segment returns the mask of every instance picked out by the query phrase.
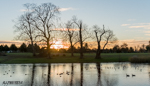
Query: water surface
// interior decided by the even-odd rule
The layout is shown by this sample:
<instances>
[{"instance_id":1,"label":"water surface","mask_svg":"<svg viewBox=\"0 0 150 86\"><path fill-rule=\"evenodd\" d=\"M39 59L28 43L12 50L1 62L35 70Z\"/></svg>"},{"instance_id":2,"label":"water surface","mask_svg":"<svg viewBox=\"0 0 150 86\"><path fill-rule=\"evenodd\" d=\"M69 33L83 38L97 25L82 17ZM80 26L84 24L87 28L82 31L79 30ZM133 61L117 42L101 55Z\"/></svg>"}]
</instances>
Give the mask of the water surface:
<instances>
[{"instance_id":1,"label":"water surface","mask_svg":"<svg viewBox=\"0 0 150 86\"><path fill-rule=\"evenodd\" d=\"M150 86L150 65L148 64L141 64L121 63L53 63L51 64L0 64L0 86L5 86L7 83L7 86ZM23 83L15 84L17 83L16 81L22 82ZM8 82L10 81L14 83L12 83Z\"/></svg>"}]
</instances>

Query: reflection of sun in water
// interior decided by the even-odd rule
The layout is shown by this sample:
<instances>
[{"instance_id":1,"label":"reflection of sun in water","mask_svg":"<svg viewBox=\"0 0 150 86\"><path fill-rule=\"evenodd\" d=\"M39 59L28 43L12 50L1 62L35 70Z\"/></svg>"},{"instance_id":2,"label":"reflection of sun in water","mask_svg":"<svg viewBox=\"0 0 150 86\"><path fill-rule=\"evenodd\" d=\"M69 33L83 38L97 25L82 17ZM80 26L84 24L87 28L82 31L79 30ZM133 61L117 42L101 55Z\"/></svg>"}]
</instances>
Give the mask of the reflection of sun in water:
<instances>
[{"instance_id":1,"label":"reflection of sun in water","mask_svg":"<svg viewBox=\"0 0 150 86\"><path fill-rule=\"evenodd\" d=\"M53 49L59 49L64 48L68 48L68 46L63 45L62 41L60 40L56 41L54 41L55 44L53 46L52 44L50 48Z\"/></svg>"}]
</instances>

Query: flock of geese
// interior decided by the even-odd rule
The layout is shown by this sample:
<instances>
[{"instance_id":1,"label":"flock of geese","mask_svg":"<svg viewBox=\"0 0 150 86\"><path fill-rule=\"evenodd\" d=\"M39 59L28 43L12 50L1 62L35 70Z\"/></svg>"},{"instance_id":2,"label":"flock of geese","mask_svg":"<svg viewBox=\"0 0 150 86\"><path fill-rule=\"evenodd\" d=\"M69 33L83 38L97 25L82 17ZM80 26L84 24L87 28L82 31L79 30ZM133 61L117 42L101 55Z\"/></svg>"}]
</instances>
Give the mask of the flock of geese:
<instances>
[{"instance_id":1,"label":"flock of geese","mask_svg":"<svg viewBox=\"0 0 150 86\"><path fill-rule=\"evenodd\" d=\"M129 76L131 75L126 74L126 77L131 77ZM137 76L133 74L131 76L133 77Z\"/></svg>"},{"instance_id":2,"label":"flock of geese","mask_svg":"<svg viewBox=\"0 0 150 86\"><path fill-rule=\"evenodd\" d=\"M7 75L11 74L11 71L9 70L8 71L4 71L6 72L2 75ZM13 75L15 72L12 72ZM29 75L27 74L26 74L24 75ZM9 76L12 77L12 75Z\"/></svg>"},{"instance_id":3,"label":"flock of geese","mask_svg":"<svg viewBox=\"0 0 150 86\"><path fill-rule=\"evenodd\" d=\"M8 75L10 72L10 70L6 71L5 72L3 75ZM13 74L15 73L13 72L12 72ZM12 75L9 76L12 77Z\"/></svg>"},{"instance_id":4,"label":"flock of geese","mask_svg":"<svg viewBox=\"0 0 150 86\"><path fill-rule=\"evenodd\" d=\"M67 75L73 74L73 72L66 71L66 76ZM63 73L57 73L58 76L59 74L61 78L61 75L65 74L65 72L61 72Z\"/></svg>"},{"instance_id":5,"label":"flock of geese","mask_svg":"<svg viewBox=\"0 0 150 86\"><path fill-rule=\"evenodd\" d=\"M72 72L67 71L65 72L58 73L56 74L60 76L60 77L65 74L68 75L70 75L74 73ZM84 67L86 70L91 69L96 69L100 68L100 70L102 70L101 67L102 66L101 64L99 68L99 66L95 67ZM118 67L105 67L105 69L116 69L114 70L119 69L120 69L120 67L116 68ZM136 75L135 74L131 74L130 76L130 74L126 74L126 77L135 77ZM9 70L8 71L4 71L6 72L2 75L7 75L11 74L11 71ZM123 71L126 67L127 66L123 66ZM142 72L142 69L139 70ZM15 72L12 72L13 75ZM12 75L9 76L12 77ZM24 74L27 75L29 74ZM46 75L45 73L44 75ZM136 67L135 68L136 70Z\"/></svg>"}]
</instances>

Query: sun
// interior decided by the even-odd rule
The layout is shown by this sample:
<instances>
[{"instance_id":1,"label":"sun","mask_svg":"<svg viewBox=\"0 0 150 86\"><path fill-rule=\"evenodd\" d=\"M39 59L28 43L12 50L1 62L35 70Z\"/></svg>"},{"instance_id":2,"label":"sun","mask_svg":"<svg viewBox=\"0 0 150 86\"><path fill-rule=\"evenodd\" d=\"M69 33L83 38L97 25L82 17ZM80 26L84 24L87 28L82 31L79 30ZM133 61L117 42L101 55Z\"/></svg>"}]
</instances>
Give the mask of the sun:
<instances>
[{"instance_id":1,"label":"sun","mask_svg":"<svg viewBox=\"0 0 150 86\"><path fill-rule=\"evenodd\" d=\"M67 48L69 47L62 44L64 43L60 40L52 42L55 44L53 46L52 44L50 48L53 49L59 49L63 48Z\"/></svg>"}]
</instances>

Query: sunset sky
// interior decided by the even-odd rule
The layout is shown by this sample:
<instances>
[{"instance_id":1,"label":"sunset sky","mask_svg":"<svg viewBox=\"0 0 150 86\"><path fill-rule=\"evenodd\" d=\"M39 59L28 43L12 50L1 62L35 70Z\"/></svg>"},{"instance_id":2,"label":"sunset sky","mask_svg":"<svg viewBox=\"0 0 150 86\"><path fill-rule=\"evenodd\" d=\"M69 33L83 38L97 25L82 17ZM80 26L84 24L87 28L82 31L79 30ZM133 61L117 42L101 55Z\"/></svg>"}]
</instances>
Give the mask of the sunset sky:
<instances>
[{"instance_id":1,"label":"sunset sky","mask_svg":"<svg viewBox=\"0 0 150 86\"><path fill-rule=\"evenodd\" d=\"M147 44L150 39L150 0L101 0L1 0L0 3L1 12L0 15L0 44L3 40L3 42L8 41L15 41L13 40L16 35L15 33L14 35L14 27L13 27L15 23L12 21L16 21L18 17L22 14L23 14L24 8L23 4L30 3L34 3L39 5L42 3L46 3L50 2L61 8L61 12L60 16L62 22L66 22L66 21L71 19L74 15L78 17L78 19L82 19L84 23L88 25L88 27L91 27L96 24L100 26L101 28L103 24L104 24L106 28L113 30L113 31L120 42L124 42L133 44L134 43L139 44L137 43L143 44Z\"/></svg>"}]
</instances>

